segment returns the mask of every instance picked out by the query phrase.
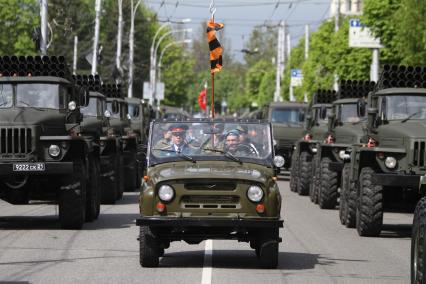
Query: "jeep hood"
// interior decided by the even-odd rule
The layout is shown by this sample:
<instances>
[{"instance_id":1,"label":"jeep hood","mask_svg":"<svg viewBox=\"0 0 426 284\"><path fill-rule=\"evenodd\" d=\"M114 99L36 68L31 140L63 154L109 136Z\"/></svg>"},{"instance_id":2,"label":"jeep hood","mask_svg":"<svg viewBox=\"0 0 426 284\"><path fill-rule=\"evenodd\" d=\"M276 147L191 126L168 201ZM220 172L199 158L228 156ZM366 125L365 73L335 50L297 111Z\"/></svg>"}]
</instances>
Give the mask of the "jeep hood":
<instances>
[{"instance_id":1,"label":"jeep hood","mask_svg":"<svg viewBox=\"0 0 426 284\"><path fill-rule=\"evenodd\" d=\"M190 162L177 162L161 164L148 168L148 175L154 184L168 180L185 179L212 179L249 180L249 181L265 183L274 175L273 169L260 165L248 163L240 164L234 162L212 161L199 161L195 164Z\"/></svg>"}]
</instances>

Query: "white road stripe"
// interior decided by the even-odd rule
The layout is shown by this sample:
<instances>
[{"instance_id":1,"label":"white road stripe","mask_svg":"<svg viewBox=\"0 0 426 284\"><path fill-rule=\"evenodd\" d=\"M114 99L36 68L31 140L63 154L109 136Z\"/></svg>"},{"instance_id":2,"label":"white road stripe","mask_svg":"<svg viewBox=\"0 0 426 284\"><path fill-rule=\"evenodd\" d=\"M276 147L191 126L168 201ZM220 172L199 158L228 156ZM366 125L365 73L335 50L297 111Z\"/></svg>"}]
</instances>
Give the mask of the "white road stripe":
<instances>
[{"instance_id":1,"label":"white road stripe","mask_svg":"<svg viewBox=\"0 0 426 284\"><path fill-rule=\"evenodd\" d=\"M205 249L204 262L203 267L201 284L211 284L212 276L212 259L213 241L211 240L207 240L205 244Z\"/></svg>"}]
</instances>

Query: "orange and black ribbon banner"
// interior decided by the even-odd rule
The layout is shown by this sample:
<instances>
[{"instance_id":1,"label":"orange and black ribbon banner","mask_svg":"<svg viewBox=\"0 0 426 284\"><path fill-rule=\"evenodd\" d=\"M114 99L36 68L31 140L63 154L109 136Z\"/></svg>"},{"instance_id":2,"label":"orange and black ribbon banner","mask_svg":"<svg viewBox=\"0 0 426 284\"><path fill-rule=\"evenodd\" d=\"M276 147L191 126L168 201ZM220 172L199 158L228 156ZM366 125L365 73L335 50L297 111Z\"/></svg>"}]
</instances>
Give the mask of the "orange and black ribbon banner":
<instances>
[{"instance_id":1,"label":"orange and black ribbon banner","mask_svg":"<svg viewBox=\"0 0 426 284\"><path fill-rule=\"evenodd\" d=\"M222 67L222 52L223 50L217 38L216 37L216 32L224 27L224 25L220 23L215 23L213 19L211 19L207 24L207 35L210 53L210 61L211 73L214 73L220 71Z\"/></svg>"}]
</instances>

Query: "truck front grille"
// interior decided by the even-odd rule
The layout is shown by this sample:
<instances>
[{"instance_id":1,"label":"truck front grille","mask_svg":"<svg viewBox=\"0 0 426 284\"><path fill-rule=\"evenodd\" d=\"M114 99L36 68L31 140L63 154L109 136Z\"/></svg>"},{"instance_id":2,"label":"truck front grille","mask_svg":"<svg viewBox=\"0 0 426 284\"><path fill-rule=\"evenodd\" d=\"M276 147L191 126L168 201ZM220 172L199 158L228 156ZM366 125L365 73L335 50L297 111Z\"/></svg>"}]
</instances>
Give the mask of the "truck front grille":
<instances>
[{"instance_id":1,"label":"truck front grille","mask_svg":"<svg viewBox=\"0 0 426 284\"><path fill-rule=\"evenodd\" d=\"M0 155L24 155L30 153L32 150L32 130L29 128L9 127L0 128Z\"/></svg>"},{"instance_id":2,"label":"truck front grille","mask_svg":"<svg viewBox=\"0 0 426 284\"><path fill-rule=\"evenodd\" d=\"M421 167L425 165L425 151L426 141L415 141L414 144L413 163L413 165Z\"/></svg>"}]
</instances>

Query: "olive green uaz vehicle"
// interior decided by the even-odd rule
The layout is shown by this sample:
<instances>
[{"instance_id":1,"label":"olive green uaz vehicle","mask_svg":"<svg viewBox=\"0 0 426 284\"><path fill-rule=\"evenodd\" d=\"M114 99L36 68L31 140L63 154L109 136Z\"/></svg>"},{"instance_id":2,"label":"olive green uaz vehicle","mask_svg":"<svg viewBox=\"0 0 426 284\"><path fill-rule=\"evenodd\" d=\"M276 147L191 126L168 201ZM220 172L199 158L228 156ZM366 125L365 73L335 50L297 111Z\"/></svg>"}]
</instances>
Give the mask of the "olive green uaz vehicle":
<instances>
[{"instance_id":1,"label":"olive green uaz vehicle","mask_svg":"<svg viewBox=\"0 0 426 284\"><path fill-rule=\"evenodd\" d=\"M206 239L231 239L250 243L259 258L261 267L276 268L278 261L279 228L284 225L280 217L281 206L281 197L276 179L278 168L282 166L284 161L281 156L275 156L273 151L271 125L267 123L240 121L210 121L196 120L183 122L169 121L154 121L151 125L148 152L147 174L142 185L140 197L140 216L137 220L137 224L140 228L140 264L145 267L154 267L159 265L159 259L172 241L184 241L190 244L197 244ZM247 129L250 134L250 143L240 140L240 129Z\"/></svg>"}]
</instances>

